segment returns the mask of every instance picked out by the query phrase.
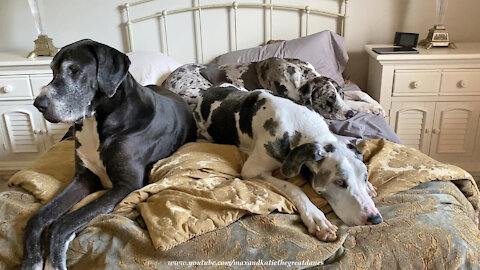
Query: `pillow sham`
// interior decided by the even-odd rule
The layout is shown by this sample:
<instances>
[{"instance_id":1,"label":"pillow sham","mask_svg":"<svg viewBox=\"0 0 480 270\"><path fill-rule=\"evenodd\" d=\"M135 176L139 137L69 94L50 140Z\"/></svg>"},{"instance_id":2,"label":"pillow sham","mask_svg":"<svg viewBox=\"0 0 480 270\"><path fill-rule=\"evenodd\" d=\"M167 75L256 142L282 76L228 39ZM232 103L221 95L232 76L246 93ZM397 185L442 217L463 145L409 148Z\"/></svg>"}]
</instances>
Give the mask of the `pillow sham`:
<instances>
[{"instance_id":1,"label":"pillow sham","mask_svg":"<svg viewBox=\"0 0 480 270\"><path fill-rule=\"evenodd\" d=\"M131 64L129 70L133 77L138 82L142 85L146 85L153 84L160 85L172 71L181 66L181 64L169 57L159 52L131 52L126 54L130 58Z\"/></svg>"},{"instance_id":2,"label":"pillow sham","mask_svg":"<svg viewBox=\"0 0 480 270\"><path fill-rule=\"evenodd\" d=\"M311 35L295 39L252 48L229 52L216 58L216 63L222 65L228 65L249 62L257 62L271 57L290 58L296 58L311 63L314 67L322 76L326 76L335 80L342 87L345 85L342 74L348 61L348 55L345 48L343 38L335 33L327 30Z\"/></svg>"}]
</instances>

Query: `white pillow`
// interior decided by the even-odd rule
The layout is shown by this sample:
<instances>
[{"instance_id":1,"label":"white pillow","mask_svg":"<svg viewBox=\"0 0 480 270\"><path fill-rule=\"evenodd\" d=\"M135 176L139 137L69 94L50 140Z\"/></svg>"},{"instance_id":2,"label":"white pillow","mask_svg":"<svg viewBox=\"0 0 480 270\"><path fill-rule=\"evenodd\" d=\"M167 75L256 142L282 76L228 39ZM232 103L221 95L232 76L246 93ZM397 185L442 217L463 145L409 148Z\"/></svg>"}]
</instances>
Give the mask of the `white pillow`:
<instances>
[{"instance_id":1,"label":"white pillow","mask_svg":"<svg viewBox=\"0 0 480 270\"><path fill-rule=\"evenodd\" d=\"M129 69L129 71L132 75L134 79L142 85L147 85L151 84L160 85L166 78L169 74L181 65L181 64L169 57L159 52L131 52L127 54L131 62Z\"/></svg>"}]
</instances>

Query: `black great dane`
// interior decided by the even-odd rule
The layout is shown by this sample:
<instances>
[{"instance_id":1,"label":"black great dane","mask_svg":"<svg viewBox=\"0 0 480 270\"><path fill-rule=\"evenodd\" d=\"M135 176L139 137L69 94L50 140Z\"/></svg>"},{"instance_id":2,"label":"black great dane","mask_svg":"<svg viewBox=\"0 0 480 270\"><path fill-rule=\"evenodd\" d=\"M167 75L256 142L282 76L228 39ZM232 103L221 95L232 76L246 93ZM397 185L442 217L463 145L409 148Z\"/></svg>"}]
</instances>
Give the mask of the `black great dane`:
<instances>
[{"instance_id":1,"label":"black great dane","mask_svg":"<svg viewBox=\"0 0 480 270\"><path fill-rule=\"evenodd\" d=\"M185 101L174 93L156 86L143 87L135 81L128 71L130 61L126 55L108 46L89 40L81 40L65 47L57 53L52 62L53 80L42 89L34 104L47 120L53 123L74 123L76 172L72 183L56 197L32 216L25 229L24 250L22 269L43 269L44 265L41 240L44 229L52 224L49 249L51 260L44 263L55 269L66 269L66 253L69 243L78 231L82 230L88 222L98 215L111 212L116 204L133 191L144 186L148 180L148 171L153 163L170 155L182 145L195 139L195 122ZM87 195L102 188L109 188L105 194L74 212L68 213L71 207Z\"/></svg>"}]
</instances>

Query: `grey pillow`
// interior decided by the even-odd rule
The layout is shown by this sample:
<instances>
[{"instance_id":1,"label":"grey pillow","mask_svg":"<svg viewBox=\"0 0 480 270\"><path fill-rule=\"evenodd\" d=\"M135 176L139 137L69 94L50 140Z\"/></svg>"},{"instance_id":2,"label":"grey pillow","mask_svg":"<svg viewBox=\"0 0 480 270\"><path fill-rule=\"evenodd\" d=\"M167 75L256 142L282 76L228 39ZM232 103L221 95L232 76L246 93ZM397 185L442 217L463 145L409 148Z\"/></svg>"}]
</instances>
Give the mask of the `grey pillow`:
<instances>
[{"instance_id":1,"label":"grey pillow","mask_svg":"<svg viewBox=\"0 0 480 270\"><path fill-rule=\"evenodd\" d=\"M344 120L326 120L331 131L338 137L344 138L356 144L363 140L384 138L391 141L399 144L403 144L398 136L386 122L383 116L360 112L351 118Z\"/></svg>"},{"instance_id":2,"label":"grey pillow","mask_svg":"<svg viewBox=\"0 0 480 270\"><path fill-rule=\"evenodd\" d=\"M330 31L326 30L318 33L296 39L281 42L242 50L234 51L221 55L217 58L216 63L222 65L227 65L250 62L257 62L271 57L290 58L296 58L311 63L319 74L334 79L340 86L344 87L344 82L342 74L348 61L348 56L344 46L344 38Z\"/></svg>"}]
</instances>

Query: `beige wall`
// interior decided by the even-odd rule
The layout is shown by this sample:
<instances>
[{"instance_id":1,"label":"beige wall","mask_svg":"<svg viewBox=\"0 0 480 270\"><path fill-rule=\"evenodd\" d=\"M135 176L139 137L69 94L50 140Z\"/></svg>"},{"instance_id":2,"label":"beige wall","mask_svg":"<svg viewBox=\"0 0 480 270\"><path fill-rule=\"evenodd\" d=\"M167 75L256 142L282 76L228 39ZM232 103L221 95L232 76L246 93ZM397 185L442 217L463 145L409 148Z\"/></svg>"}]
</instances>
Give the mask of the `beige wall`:
<instances>
[{"instance_id":1,"label":"beige wall","mask_svg":"<svg viewBox=\"0 0 480 270\"><path fill-rule=\"evenodd\" d=\"M366 54L363 50L363 45L370 43L393 43L394 34L396 31L403 32L415 32L420 34L420 39L425 38L428 30L435 22L435 0L350 0L350 6L352 11L348 36L346 40L347 48L349 52L350 60L346 72L346 76L357 82L362 87L366 87L368 58ZM450 34L450 38L456 42L480 42L480 1L476 0L450 0L445 20L445 24Z\"/></svg>"},{"instance_id":2,"label":"beige wall","mask_svg":"<svg viewBox=\"0 0 480 270\"><path fill-rule=\"evenodd\" d=\"M362 87L366 86L367 71L368 57L363 51L363 45L367 43L392 43L395 31L418 32L421 38L425 36L428 29L435 23L435 0L349 0L350 17L348 23L346 43L350 57L350 61L345 74ZM79 1L67 0L38 0L47 33L52 37L57 46L62 46L79 39L88 37L108 44L121 50L126 50L126 44L121 23L124 18L118 7L125 1L113 0L83 0ZM31 50L36 33L29 9L27 0L0 0L0 50ZM480 41L480 0L456 0L450 2L446 18L446 25L454 41ZM193 0L178 0L172 1L158 0L156 4L158 10L184 7L192 4ZM307 0L313 7L318 4L336 7L338 0ZM299 3L291 0L290 3ZM183 57L179 53L178 58Z\"/></svg>"}]
</instances>

